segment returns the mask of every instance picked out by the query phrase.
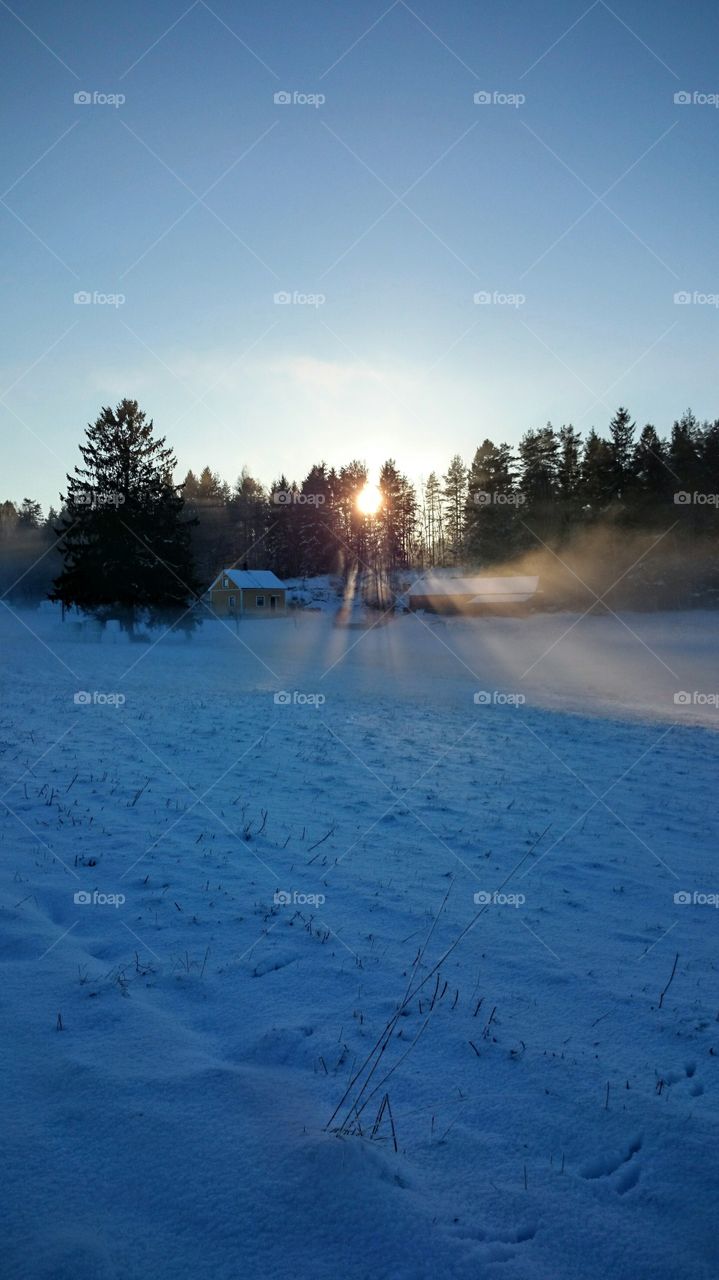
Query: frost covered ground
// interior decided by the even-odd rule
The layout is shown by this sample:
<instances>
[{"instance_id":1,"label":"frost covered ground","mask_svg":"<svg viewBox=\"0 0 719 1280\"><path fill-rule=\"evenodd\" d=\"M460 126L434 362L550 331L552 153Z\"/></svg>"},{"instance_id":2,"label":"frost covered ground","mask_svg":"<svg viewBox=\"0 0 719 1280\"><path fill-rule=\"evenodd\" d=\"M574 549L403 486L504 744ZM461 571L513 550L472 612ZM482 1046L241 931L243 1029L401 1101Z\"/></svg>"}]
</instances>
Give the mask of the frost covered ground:
<instances>
[{"instance_id":1,"label":"frost covered ground","mask_svg":"<svg viewBox=\"0 0 719 1280\"><path fill-rule=\"evenodd\" d=\"M14 1280L229 1280L238 1277L487 1280L668 1279L717 1275L719 993L717 979L717 894L717 616L702 614L448 622L405 616L366 631L338 627L323 613L229 627L209 622L190 640L156 635L132 645L40 612L2 615L0 973L3 1014L3 1274ZM432 974L399 1016L370 1088L379 1087L361 1115L362 1136L328 1131L331 1115L407 990Z\"/></svg>"}]
</instances>

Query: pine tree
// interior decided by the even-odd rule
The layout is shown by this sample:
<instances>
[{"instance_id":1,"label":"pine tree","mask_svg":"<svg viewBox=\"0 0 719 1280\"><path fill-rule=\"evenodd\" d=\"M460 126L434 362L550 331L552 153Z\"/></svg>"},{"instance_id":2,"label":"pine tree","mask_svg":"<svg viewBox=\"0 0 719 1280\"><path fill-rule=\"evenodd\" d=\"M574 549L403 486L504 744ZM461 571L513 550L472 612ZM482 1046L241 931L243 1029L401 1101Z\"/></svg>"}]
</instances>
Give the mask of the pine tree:
<instances>
[{"instance_id":1,"label":"pine tree","mask_svg":"<svg viewBox=\"0 0 719 1280\"><path fill-rule=\"evenodd\" d=\"M705 424L702 431L701 444L701 488L704 493L719 494L719 421Z\"/></svg>"},{"instance_id":2,"label":"pine tree","mask_svg":"<svg viewBox=\"0 0 719 1280\"><path fill-rule=\"evenodd\" d=\"M445 547L443 495L440 481L435 472L431 471L424 488L422 517L424 546L427 563L431 566L444 565Z\"/></svg>"},{"instance_id":3,"label":"pine tree","mask_svg":"<svg viewBox=\"0 0 719 1280\"><path fill-rule=\"evenodd\" d=\"M368 473L366 463L354 460L340 469L336 484L337 535L343 563L348 568L358 561L366 563L370 552L374 553L374 547L369 545L370 533L368 522L359 510L357 504L358 495L367 483Z\"/></svg>"},{"instance_id":4,"label":"pine tree","mask_svg":"<svg viewBox=\"0 0 719 1280\"><path fill-rule=\"evenodd\" d=\"M173 484L174 455L163 438L153 436L153 424L134 400L123 399L115 409L103 408L94 425L87 426L85 443L79 447L83 462L68 478L68 490L58 532L63 564L49 597L103 618L116 617L131 630L138 609L177 616L185 612L198 591L190 548L190 528L183 516L184 503L180 486Z\"/></svg>"},{"instance_id":5,"label":"pine tree","mask_svg":"<svg viewBox=\"0 0 719 1280\"><path fill-rule=\"evenodd\" d=\"M414 550L414 542L417 517L417 504L415 491L405 475L399 472L394 461L390 459L380 468L379 487L382 497L382 504L376 517L380 543L380 554L384 567L391 572L398 568L407 568Z\"/></svg>"},{"instance_id":6,"label":"pine tree","mask_svg":"<svg viewBox=\"0 0 719 1280\"><path fill-rule=\"evenodd\" d=\"M447 557L451 563L457 564L461 561L463 550L467 493L467 470L461 458L458 454L452 458L447 472L444 477L445 522Z\"/></svg>"},{"instance_id":7,"label":"pine tree","mask_svg":"<svg viewBox=\"0 0 719 1280\"><path fill-rule=\"evenodd\" d=\"M550 422L542 430L526 432L519 444L519 455L521 467L521 478L520 489L523 499L523 518L537 536L546 541L551 537L559 525L557 501L558 490L559 442L552 426Z\"/></svg>"},{"instance_id":8,"label":"pine tree","mask_svg":"<svg viewBox=\"0 0 719 1280\"><path fill-rule=\"evenodd\" d=\"M17 524L19 515L18 511L15 505L12 501L6 500L0 503L0 535L8 536L14 530Z\"/></svg>"},{"instance_id":9,"label":"pine tree","mask_svg":"<svg viewBox=\"0 0 719 1280\"><path fill-rule=\"evenodd\" d=\"M35 529L39 528L42 522L42 509L39 503L29 498L24 498L18 516L18 523L25 528Z\"/></svg>"}]
</instances>

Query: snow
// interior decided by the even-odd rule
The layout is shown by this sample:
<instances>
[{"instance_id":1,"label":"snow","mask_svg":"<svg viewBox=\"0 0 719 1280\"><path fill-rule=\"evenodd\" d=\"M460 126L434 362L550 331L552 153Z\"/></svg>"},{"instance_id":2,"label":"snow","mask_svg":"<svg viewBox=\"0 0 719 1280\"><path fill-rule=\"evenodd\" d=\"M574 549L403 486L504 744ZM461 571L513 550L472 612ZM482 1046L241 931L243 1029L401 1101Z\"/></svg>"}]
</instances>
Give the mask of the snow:
<instances>
[{"instance_id":1,"label":"snow","mask_svg":"<svg viewBox=\"0 0 719 1280\"><path fill-rule=\"evenodd\" d=\"M409 599L430 596L469 597L468 603L525 603L537 592L539 580L537 576L512 575L503 577L476 576L471 578L458 577L430 573L414 583L409 592Z\"/></svg>"},{"instance_id":2,"label":"snow","mask_svg":"<svg viewBox=\"0 0 719 1280\"><path fill-rule=\"evenodd\" d=\"M223 569L212 584L214 588L224 578L228 578L235 587L249 589L255 588L260 589L281 588L285 585L272 571L264 570L249 570Z\"/></svg>"},{"instance_id":3,"label":"snow","mask_svg":"<svg viewBox=\"0 0 719 1280\"><path fill-rule=\"evenodd\" d=\"M158 633L132 644L117 630L58 622L54 611L2 612L0 951L3 1008L4 1274L14 1280L235 1280L236 1276L410 1280L594 1280L716 1276L718 1026L716 896L717 616L709 613L434 621L408 614L364 631L335 625L329 610L234 626L210 620L191 637ZM366 1110L363 1138L326 1129L353 1075L402 1001L424 940L416 986L472 921L476 921L399 1018L374 1085L398 1064ZM369 1136L384 1093L389 1095L399 1151L385 1117L374 1139Z\"/></svg>"}]
</instances>

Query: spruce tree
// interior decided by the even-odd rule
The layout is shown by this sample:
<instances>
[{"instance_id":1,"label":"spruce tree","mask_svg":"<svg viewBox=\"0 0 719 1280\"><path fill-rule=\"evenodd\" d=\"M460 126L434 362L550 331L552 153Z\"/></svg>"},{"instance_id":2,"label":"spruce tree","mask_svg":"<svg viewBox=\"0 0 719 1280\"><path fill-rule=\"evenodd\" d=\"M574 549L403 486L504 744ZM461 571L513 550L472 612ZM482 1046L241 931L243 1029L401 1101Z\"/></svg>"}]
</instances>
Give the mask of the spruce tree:
<instances>
[{"instance_id":1,"label":"spruce tree","mask_svg":"<svg viewBox=\"0 0 719 1280\"><path fill-rule=\"evenodd\" d=\"M613 496L615 474L611 446L592 428L585 440L581 466L581 488L582 502L587 515L595 516L605 511L609 505Z\"/></svg>"},{"instance_id":2,"label":"spruce tree","mask_svg":"<svg viewBox=\"0 0 719 1280\"><path fill-rule=\"evenodd\" d=\"M559 455L557 467L557 486L560 527L563 532L570 532L579 519L581 511L581 435L570 423L562 426L558 434L559 448Z\"/></svg>"},{"instance_id":3,"label":"spruce tree","mask_svg":"<svg viewBox=\"0 0 719 1280\"><path fill-rule=\"evenodd\" d=\"M625 501L629 498L634 475L633 467L635 423L631 422L631 415L624 407L620 407L610 423L610 443L613 479L613 497Z\"/></svg>"},{"instance_id":4,"label":"spruce tree","mask_svg":"<svg viewBox=\"0 0 719 1280\"><path fill-rule=\"evenodd\" d=\"M521 495L517 487L514 458L510 446L504 442L498 446L487 438L476 451L468 476L465 525L465 547L469 560L480 566L495 564L510 558L517 552L522 532L519 513Z\"/></svg>"},{"instance_id":5,"label":"spruce tree","mask_svg":"<svg viewBox=\"0 0 719 1280\"><path fill-rule=\"evenodd\" d=\"M263 541L270 567L281 579L298 577L302 570L302 556L300 540L300 507L297 501L299 491L295 482L290 483L283 473L272 487L273 501L267 511L267 530Z\"/></svg>"},{"instance_id":6,"label":"spruce tree","mask_svg":"<svg viewBox=\"0 0 719 1280\"><path fill-rule=\"evenodd\" d=\"M334 532L333 486L326 464L323 462L312 467L302 484L301 492L306 501L299 507L300 517L299 537L301 554L301 573L306 576L323 575L333 571L338 561L338 547Z\"/></svg>"},{"instance_id":7,"label":"spruce tree","mask_svg":"<svg viewBox=\"0 0 719 1280\"><path fill-rule=\"evenodd\" d=\"M674 474L678 479L676 489L692 492L699 486L702 472L701 462L702 446L699 424L691 409L687 409L679 421L674 421L669 452L669 463Z\"/></svg>"},{"instance_id":8,"label":"spruce tree","mask_svg":"<svg viewBox=\"0 0 719 1280\"><path fill-rule=\"evenodd\" d=\"M646 424L641 433L634 452L634 461L636 496L636 519L641 522L651 513L666 517L668 505L671 501L673 492L680 487L672 475L668 462L666 448L652 424Z\"/></svg>"},{"instance_id":9,"label":"spruce tree","mask_svg":"<svg viewBox=\"0 0 719 1280\"><path fill-rule=\"evenodd\" d=\"M178 616L186 611L199 590L192 561L189 522L183 519L184 502L181 487L173 483L174 455L164 439L153 435L153 424L134 400L123 399L114 410L105 406L94 424L87 427L85 443L80 446L83 463L67 476L68 486L58 533L63 564L49 597L105 619L115 617L131 631L138 609L156 615Z\"/></svg>"}]
</instances>

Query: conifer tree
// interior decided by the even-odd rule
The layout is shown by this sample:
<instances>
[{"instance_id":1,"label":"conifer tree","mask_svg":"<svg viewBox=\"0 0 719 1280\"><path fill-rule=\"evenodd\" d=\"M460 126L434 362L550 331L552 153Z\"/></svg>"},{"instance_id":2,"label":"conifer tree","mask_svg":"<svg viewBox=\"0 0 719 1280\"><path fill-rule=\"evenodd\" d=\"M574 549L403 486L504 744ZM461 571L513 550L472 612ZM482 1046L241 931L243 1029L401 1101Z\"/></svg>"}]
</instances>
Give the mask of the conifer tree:
<instances>
[{"instance_id":1,"label":"conifer tree","mask_svg":"<svg viewBox=\"0 0 719 1280\"><path fill-rule=\"evenodd\" d=\"M181 490L173 481L175 456L164 440L153 435L153 424L134 400L123 399L115 409L103 408L95 423L87 427L85 443L80 446L83 464L67 476L68 488L58 529L63 566L49 597L104 618L116 617L131 631L138 610L178 616L187 610L198 590L191 554L189 521L183 519L184 502Z\"/></svg>"},{"instance_id":2,"label":"conifer tree","mask_svg":"<svg viewBox=\"0 0 719 1280\"><path fill-rule=\"evenodd\" d=\"M624 502L629 498L634 476L633 468L635 423L631 422L631 416L627 409L620 406L610 424L610 445L612 462L613 492L612 496Z\"/></svg>"},{"instance_id":3,"label":"conifer tree","mask_svg":"<svg viewBox=\"0 0 719 1280\"><path fill-rule=\"evenodd\" d=\"M480 566L494 564L509 558L517 552L522 530L519 513L521 495L516 484L516 470L510 445L503 443L497 446L488 438L476 451L468 476L465 527L465 547L469 561Z\"/></svg>"},{"instance_id":4,"label":"conifer tree","mask_svg":"<svg viewBox=\"0 0 719 1280\"><path fill-rule=\"evenodd\" d=\"M467 495L467 470L460 456L456 454L452 459L444 479L445 520L447 555L450 562L456 564L461 560L464 540L465 518Z\"/></svg>"}]
</instances>

